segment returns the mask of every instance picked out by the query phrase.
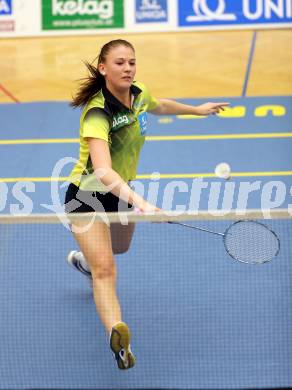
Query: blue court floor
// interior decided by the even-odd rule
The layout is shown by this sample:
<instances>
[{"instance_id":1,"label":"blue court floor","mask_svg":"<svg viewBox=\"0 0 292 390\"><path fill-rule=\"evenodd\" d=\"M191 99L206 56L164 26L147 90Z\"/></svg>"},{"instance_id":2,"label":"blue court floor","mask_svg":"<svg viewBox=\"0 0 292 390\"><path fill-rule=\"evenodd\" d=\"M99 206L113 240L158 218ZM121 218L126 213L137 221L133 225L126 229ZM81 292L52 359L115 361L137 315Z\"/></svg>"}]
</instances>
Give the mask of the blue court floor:
<instances>
[{"instance_id":1,"label":"blue court floor","mask_svg":"<svg viewBox=\"0 0 292 390\"><path fill-rule=\"evenodd\" d=\"M70 234L62 225L0 225L1 246L0 253L0 389L228 389L292 387L292 339L291 334L292 308L292 226L291 218L286 220L272 220L268 222L280 236L282 247L279 255L275 261L263 266L247 266L234 262L225 252L220 240L202 232L192 233L178 227L147 223L137 226L131 248L127 254L117 256L118 290L126 320L130 325L133 335L132 345L137 357L137 366L128 372L118 371L109 351L107 337L97 316L89 283L65 263L66 254L76 246ZM166 209L265 208L288 208L292 203L292 96L287 97L223 98L231 103L231 108L221 116L206 118L159 117L149 116L148 131L135 185L144 196ZM79 111L70 109L67 102L0 104L1 130L0 149L1 153L0 206L1 214L28 213L50 213L61 210L68 175L78 154L78 137ZM215 165L224 161L232 167L232 179L226 182L214 176ZM204 227L224 231L230 221L197 222ZM194 197L192 190L198 181L205 183L199 199ZM246 198L242 194L245 187L251 188ZM200 103L194 99L184 99L189 103ZM226 201L224 190L232 194Z\"/></svg>"}]
</instances>

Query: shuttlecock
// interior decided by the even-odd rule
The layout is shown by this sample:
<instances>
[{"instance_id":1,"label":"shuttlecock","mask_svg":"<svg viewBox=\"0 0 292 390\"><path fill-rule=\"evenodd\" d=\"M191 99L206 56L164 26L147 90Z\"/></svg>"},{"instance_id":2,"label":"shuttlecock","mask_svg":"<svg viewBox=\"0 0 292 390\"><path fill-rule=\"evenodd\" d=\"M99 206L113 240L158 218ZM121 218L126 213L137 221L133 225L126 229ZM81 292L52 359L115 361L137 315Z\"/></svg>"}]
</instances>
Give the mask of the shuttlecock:
<instances>
[{"instance_id":1,"label":"shuttlecock","mask_svg":"<svg viewBox=\"0 0 292 390\"><path fill-rule=\"evenodd\" d=\"M231 174L231 169L228 163L223 163L225 162L218 164L215 169L215 173L217 177L222 178L228 180L230 178Z\"/></svg>"}]
</instances>

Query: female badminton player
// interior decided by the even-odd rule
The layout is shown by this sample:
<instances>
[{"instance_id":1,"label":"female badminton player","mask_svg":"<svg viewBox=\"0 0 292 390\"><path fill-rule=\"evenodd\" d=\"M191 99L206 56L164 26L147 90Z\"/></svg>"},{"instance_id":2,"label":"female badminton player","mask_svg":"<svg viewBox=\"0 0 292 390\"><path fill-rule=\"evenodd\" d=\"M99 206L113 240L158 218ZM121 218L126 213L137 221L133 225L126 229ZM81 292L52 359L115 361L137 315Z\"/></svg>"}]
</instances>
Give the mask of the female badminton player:
<instances>
[{"instance_id":1,"label":"female badminton player","mask_svg":"<svg viewBox=\"0 0 292 390\"><path fill-rule=\"evenodd\" d=\"M65 200L65 209L67 213L93 212L113 212L129 210L134 207L142 212L157 211L157 207L149 203L135 192L130 185L130 181L135 179L140 151L144 143L147 123L147 112L158 115L182 115L186 114L207 115L219 113L229 103L207 103L197 106L192 106L166 99L158 99L152 96L146 86L140 82L134 81L136 70L135 50L131 43L120 39L110 41L103 46L98 57L97 65L86 63L90 74L81 85L71 104L74 107L83 107L80 122L80 146L79 161L74 167L69 178L70 184L67 190ZM128 369L134 366L135 358L130 348L130 330L126 323L122 321L121 309L116 292L116 270L114 254L128 251L134 228L133 224L108 227L107 223L97 222L83 232L73 232L75 238L81 251L71 251L68 257L69 264L79 271L88 276L92 282L95 304L101 320L110 337L110 345L120 369ZM82 226L85 222L78 221L73 224Z\"/></svg>"}]
</instances>

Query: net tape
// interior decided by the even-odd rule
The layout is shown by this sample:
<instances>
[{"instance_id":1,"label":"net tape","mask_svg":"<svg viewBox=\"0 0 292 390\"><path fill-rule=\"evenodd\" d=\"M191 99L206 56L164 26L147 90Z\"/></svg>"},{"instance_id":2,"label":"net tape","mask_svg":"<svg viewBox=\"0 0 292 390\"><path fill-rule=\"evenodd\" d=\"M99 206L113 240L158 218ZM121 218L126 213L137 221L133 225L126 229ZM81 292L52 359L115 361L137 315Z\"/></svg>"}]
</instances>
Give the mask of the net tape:
<instances>
[{"instance_id":1,"label":"net tape","mask_svg":"<svg viewBox=\"0 0 292 390\"><path fill-rule=\"evenodd\" d=\"M128 224L126 223L153 222L184 221L200 221L229 220L233 221L240 220L255 220L292 219L292 209L246 209L244 210L234 209L229 211L223 210L204 210L196 212L162 211L161 212L136 214L136 212L123 212L101 213L85 213L67 214L63 213L57 214L32 214L28 215L18 214L4 214L0 215L0 224L36 224L40 223L51 224L57 224L65 222L73 223L79 221L94 220L107 223L117 223Z\"/></svg>"}]
</instances>

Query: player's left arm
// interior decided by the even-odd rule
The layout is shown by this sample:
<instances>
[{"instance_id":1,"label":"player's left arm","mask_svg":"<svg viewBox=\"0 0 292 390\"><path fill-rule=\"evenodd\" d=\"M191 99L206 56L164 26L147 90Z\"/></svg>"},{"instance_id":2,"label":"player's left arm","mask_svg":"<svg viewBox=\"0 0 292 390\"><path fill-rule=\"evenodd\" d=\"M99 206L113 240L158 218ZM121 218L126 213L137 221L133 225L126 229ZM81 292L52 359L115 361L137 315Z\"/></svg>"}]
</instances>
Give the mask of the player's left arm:
<instances>
[{"instance_id":1,"label":"player's left arm","mask_svg":"<svg viewBox=\"0 0 292 390\"><path fill-rule=\"evenodd\" d=\"M180 103L174 100L166 99L157 99L158 103L155 109L150 110L149 112L156 115L200 115L204 116L206 115L217 114L221 111L224 111L224 108L230 104L226 102L211 103L211 102L205 103L201 105L195 106Z\"/></svg>"}]
</instances>

